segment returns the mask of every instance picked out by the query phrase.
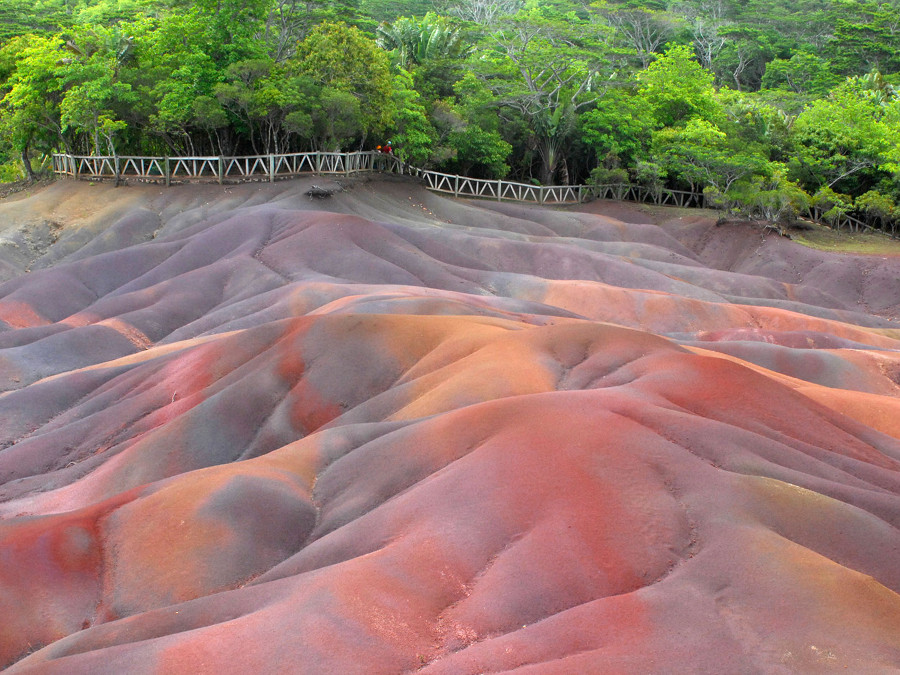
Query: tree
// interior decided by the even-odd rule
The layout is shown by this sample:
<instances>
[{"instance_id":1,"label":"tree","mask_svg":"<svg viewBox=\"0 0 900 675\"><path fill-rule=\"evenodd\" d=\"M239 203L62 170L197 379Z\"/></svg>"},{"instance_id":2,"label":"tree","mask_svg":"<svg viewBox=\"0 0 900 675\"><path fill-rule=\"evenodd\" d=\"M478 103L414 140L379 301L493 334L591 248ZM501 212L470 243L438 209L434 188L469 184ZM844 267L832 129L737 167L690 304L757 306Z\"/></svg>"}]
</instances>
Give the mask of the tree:
<instances>
[{"instance_id":1,"label":"tree","mask_svg":"<svg viewBox=\"0 0 900 675\"><path fill-rule=\"evenodd\" d=\"M146 110L146 123L140 125L153 137L161 139L168 151L174 154L197 154L203 151L204 135L208 138L209 151L227 153L224 135L216 131L227 126L228 120L220 105L213 97L213 87L223 79L223 68L214 60L215 38L209 34L204 16L195 11L169 16L159 20L149 19L129 25L137 46L131 82Z\"/></svg>"},{"instance_id":2,"label":"tree","mask_svg":"<svg viewBox=\"0 0 900 675\"><path fill-rule=\"evenodd\" d=\"M360 134L363 140L369 134L382 132L388 128L394 115L392 88L387 55L358 29L342 23L332 23L326 22L316 27L298 47L294 66L300 73L308 76L318 85L352 94L359 101L360 117Z\"/></svg>"},{"instance_id":3,"label":"tree","mask_svg":"<svg viewBox=\"0 0 900 675\"><path fill-rule=\"evenodd\" d=\"M590 106L603 94L612 64L604 59L604 46L588 32L589 25L570 16L565 20L549 18L538 10L516 16L491 36L492 48L471 63L495 98L495 105L506 120L510 114L523 120L540 160L540 182L551 184L561 169L563 182L569 182L566 149L577 128L577 114Z\"/></svg>"},{"instance_id":4,"label":"tree","mask_svg":"<svg viewBox=\"0 0 900 675\"><path fill-rule=\"evenodd\" d=\"M445 58L464 58L470 49L463 40L458 28L452 25L448 19L429 12L425 17L419 20L412 18L400 18L390 24L384 22L379 24L376 35L376 42L380 48L390 51L401 68L409 70L412 66L420 65L430 60Z\"/></svg>"},{"instance_id":5,"label":"tree","mask_svg":"<svg viewBox=\"0 0 900 675\"><path fill-rule=\"evenodd\" d=\"M706 69L711 69L713 62L725 44L726 40L720 33L721 29L727 25L726 14L727 9L725 0L705 0L697 4L685 2L673 6L673 12L680 15L692 39L695 53L701 65Z\"/></svg>"},{"instance_id":6,"label":"tree","mask_svg":"<svg viewBox=\"0 0 900 675\"><path fill-rule=\"evenodd\" d=\"M470 71L453 87L460 102L445 100L436 102L431 112L431 117L438 136L438 152L444 157L443 168L459 174L485 178L503 178L511 169L507 162L513 147L501 134L501 129L507 133L521 131L506 124L502 124L497 114L496 100L484 81Z\"/></svg>"},{"instance_id":7,"label":"tree","mask_svg":"<svg viewBox=\"0 0 900 675\"><path fill-rule=\"evenodd\" d=\"M838 77L834 75L828 62L824 59L808 52L801 51L793 54L790 59L775 59L768 63L761 82L762 87L770 89L784 89L798 94L819 97L826 95L838 82Z\"/></svg>"},{"instance_id":8,"label":"tree","mask_svg":"<svg viewBox=\"0 0 900 675\"><path fill-rule=\"evenodd\" d=\"M863 193L879 181L896 150L897 134L900 130L886 106L882 106L860 82L851 80L837 88L828 99L815 101L799 115L794 125L793 134L796 150L791 167L794 175L812 191L824 186L855 194Z\"/></svg>"},{"instance_id":9,"label":"tree","mask_svg":"<svg viewBox=\"0 0 900 675\"><path fill-rule=\"evenodd\" d=\"M736 148L726 134L709 121L693 117L682 127L668 127L654 133L652 145L652 158L672 177L676 177L687 183L693 192L706 186L713 188L721 194L727 193L735 182L765 170L765 158L753 148Z\"/></svg>"},{"instance_id":10,"label":"tree","mask_svg":"<svg viewBox=\"0 0 900 675\"><path fill-rule=\"evenodd\" d=\"M637 74L638 93L647 100L652 109L659 126L671 126L683 124L689 119L696 118L714 122L723 118L723 112L715 97L712 74L704 70L694 59L691 47L675 45L671 47L645 70Z\"/></svg>"},{"instance_id":11,"label":"tree","mask_svg":"<svg viewBox=\"0 0 900 675\"><path fill-rule=\"evenodd\" d=\"M266 33L266 22L269 16L272 0L173 0L173 6L179 9L176 14L197 16L204 32L209 38L209 53L215 61L224 67L238 61L265 57L267 44L264 38Z\"/></svg>"},{"instance_id":12,"label":"tree","mask_svg":"<svg viewBox=\"0 0 900 675\"><path fill-rule=\"evenodd\" d=\"M896 221L897 207L893 199L888 195L884 195L875 190L871 190L859 196L854 201L855 208L862 213L870 225L879 225L883 230L890 224L892 237L896 233L897 219Z\"/></svg>"},{"instance_id":13,"label":"tree","mask_svg":"<svg viewBox=\"0 0 900 675\"><path fill-rule=\"evenodd\" d=\"M749 180L736 183L724 197L727 204L744 215L750 217L757 217L770 222L786 225L794 221L802 214L808 212L811 201L810 196L798 185L787 178L787 167L779 163L769 163L764 173L751 176Z\"/></svg>"},{"instance_id":14,"label":"tree","mask_svg":"<svg viewBox=\"0 0 900 675\"><path fill-rule=\"evenodd\" d=\"M840 6L835 13L832 47L833 51L832 60L837 72L848 75L854 75L872 71L895 72L900 66L900 45L897 40L900 33L900 21L898 17L896 4L889 2L856 2L851 4Z\"/></svg>"},{"instance_id":15,"label":"tree","mask_svg":"<svg viewBox=\"0 0 900 675\"><path fill-rule=\"evenodd\" d=\"M401 70L394 78L394 91L396 114L392 136L396 149L396 154L404 161L423 167L431 165L437 138L437 133L428 117L426 109L419 94L414 90L412 76L407 72Z\"/></svg>"},{"instance_id":16,"label":"tree","mask_svg":"<svg viewBox=\"0 0 900 675\"><path fill-rule=\"evenodd\" d=\"M494 28L500 20L513 15L522 9L524 4L523 0L461 0L455 4L448 7L447 12L451 15L489 29Z\"/></svg>"},{"instance_id":17,"label":"tree","mask_svg":"<svg viewBox=\"0 0 900 675\"><path fill-rule=\"evenodd\" d=\"M279 64L295 56L297 44L306 38L311 30L317 25L325 21L351 21L355 13L355 3L339 2L335 0L272 0L270 10L264 24L264 41L268 48L268 56Z\"/></svg>"},{"instance_id":18,"label":"tree","mask_svg":"<svg viewBox=\"0 0 900 675\"><path fill-rule=\"evenodd\" d=\"M579 119L579 127L583 141L595 150L598 160L612 155L626 166L634 166L638 160L645 158L649 149L652 132L657 125L651 106L646 99L631 92L621 89L613 89L597 102L594 108L584 113Z\"/></svg>"},{"instance_id":19,"label":"tree","mask_svg":"<svg viewBox=\"0 0 900 675\"><path fill-rule=\"evenodd\" d=\"M740 91L750 90L754 91L759 89L767 62L775 56L771 36L766 32L743 26L729 26L718 29L718 35L725 39L725 43L712 61L712 67L721 82L731 84Z\"/></svg>"},{"instance_id":20,"label":"tree","mask_svg":"<svg viewBox=\"0 0 900 675\"><path fill-rule=\"evenodd\" d=\"M64 143L60 118L60 103L63 97L62 84L58 76L61 39L57 37L26 36L12 40L0 50L0 58L11 65L9 74L3 87L3 96L0 100L0 133L13 152L20 156L27 178L34 179L29 154L34 148L47 154Z\"/></svg>"},{"instance_id":21,"label":"tree","mask_svg":"<svg viewBox=\"0 0 900 675\"><path fill-rule=\"evenodd\" d=\"M271 59L253 59L230 64L226 72L226 81L215 85L214 94L219 103L241 121L256 155L285 152L289 136L309 127L294 113L301 112L308 114L312 104L311 98L318 94L317 89L308 76L291 73L286 66L275 64ZM325 136L332 145L336 138L345 138L344 127L333 120L323 127L326 131ZM334 96L330 94L329 105L335 106ZM342 97L343 103L350 105L348 111L354 106ZM290 128L285 126L290 117Z\"/></svg>"},{"instance_id":22,"label":"tree","mask_svg":"<svg viewBox=\"0 0 900 675\"><path fill-rule=\"evenodd\" d=\"M661 11L641 6L633 6L629 3L623 4L611 4L605 0L595 6L638 58L642 68L646 68L654 58L659 48L671 39L675 33L676 23L673 17Z\"/></svg>"}]
</instances>

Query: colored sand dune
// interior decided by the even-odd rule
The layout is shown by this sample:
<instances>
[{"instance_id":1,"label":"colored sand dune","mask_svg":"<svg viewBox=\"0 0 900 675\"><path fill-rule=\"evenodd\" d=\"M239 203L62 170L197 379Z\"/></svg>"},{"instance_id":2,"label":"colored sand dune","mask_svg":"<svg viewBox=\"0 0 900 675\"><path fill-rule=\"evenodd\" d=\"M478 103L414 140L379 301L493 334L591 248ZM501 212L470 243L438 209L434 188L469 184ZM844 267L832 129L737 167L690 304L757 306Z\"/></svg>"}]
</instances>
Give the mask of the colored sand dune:
<instances>
[{"instance_id":1,"label":"colored sand dune","mask_svg":"<svg viewBox=\"0 0 900 675\"><path fill-rule=\"evenodd\" d=\"M327 200L307 200L308 181L259 186L127 187L62 183L0 206L0 473L0 664L15 673L305 672L310 673L588 673L889 672L900 664L900 258L816 252L744 223L717 227L710 215L598 202L567 211L443 199L407 182L386 180L356 183Z\"/></svg>"}]
</instances>

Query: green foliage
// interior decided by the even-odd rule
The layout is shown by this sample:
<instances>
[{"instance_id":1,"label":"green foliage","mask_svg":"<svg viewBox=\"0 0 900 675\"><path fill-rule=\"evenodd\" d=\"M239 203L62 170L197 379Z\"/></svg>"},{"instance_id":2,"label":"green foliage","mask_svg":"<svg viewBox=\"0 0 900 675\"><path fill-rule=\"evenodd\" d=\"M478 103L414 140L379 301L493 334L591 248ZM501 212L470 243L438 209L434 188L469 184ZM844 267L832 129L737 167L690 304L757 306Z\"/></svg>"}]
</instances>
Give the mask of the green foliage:
<instances>
[{"instance_id":1,"label":"green foliage","mask_svg":"<svg viewBox=\"0 0 900 675\"><path fill-rule=\"evenodd\" d=\"M854 201L854 206L865 214L871 219L875 219L883 221L893 217L897 214L895 201L889 196L882 194L875 190L871 190L857 197Z\"/></svg>"},{"instance_id":2,"label":"green foliage","mask_svg":"<svg viewBox=\"0 0 900 675\"><path fill-rule=\"evenodd\" d=\"M375 43L356 28L342 23L326 23L318 25L298 47L295 63L300 73L308 76L320 86L351 93L359 101L360 117L360 132L363 136L382 132L388 128L394 116L392 85L387 56Z\"/></svg>"},{"instance_id":3,"label":"green foliage","mask_svg":"<svg viewBox=\"0 0 900 675\"><path fill-rule=\"evenodd\" d=\"M0 52L5 57L11 54L16 54L15 67L6 79L4 96L0 101L0 135L14 152L27 154L30 148L47 152L53 148L61 135L60 105L63 95L59 59L62 42L59 38L50 38L31 36L16 39L6 44Z\"/></svg>"},{"instance_id":4,"label":"green foliage","mask_svg":"<svg viewBox=\"0 0 900 675\"><path fill-rule=\"evenodd\" d=\"M567 182L567 149L577 130L577 115L591 106L604 90L604 73L612 73L612 64L599 38L598 27L579 20L573 15L561 18L541 10L531 10L503 23L501 29L490 35L491 49L470 62L473 71L493 97L495 107L506 120L510 120L528 130L527 142L535 148L541 160L540 181L546 184L554 181L559 170L563 168L563 182Z\"/></svg>"},{"instance_id":5,"label":"green foliage","mask_svg":"<svg viewBox=\"0 0 900 675\"><path fill-rule=\"evenodd\" d=\"M248 135L254 151L259 154L282 152L286 147L289 135L308 128L306 118L312 119L309 108L315 87L308 77L297 75L267 59L253 59L230 64L226 72L226 80L214 86L214 94L220 105L241 122ZM339 97L348 104L346 115L355 110L353 126L348 122L324 117L320 127L328 144L333 145L359 132L359 103L354 99L351 103L344 97ZM331 107L336 106L334 92L329 99ZM322 93L322 105L324 109L326 96ZM346 129L350 126L354 127L348 136ZM335 115L342 119L342 112L338 111ZM211 109L208 114L215 115L215 110ZM305 113L307 118L295 113ZM292 120L287 127L288 116Z\"/></svg>"},{"instance_id":6,"label":"green foliage","mask_svg":"<svg viewBox=\"0 0 900 675\"><path fill-rule=\"evenodd\" d=\"M868 90L860 86L859 82L849 81L833 92L828 99L815 101L799 115L794 125L794 141L797 149L792 162L792 173L805 185L812 187L824 186L835 187L858 193L864 192L878 181L896 153L896 140L900 127L893 118Z\"/></svg>"},{"instance_id":7,"label":"green foliage","mask_svg":"<svg viewBox=\"0 0 900 675\"><path fill-rule=\"evenodd\" d=\"M0 183L15 182L24 179L21 163L14 160L10 160L0 164Z\"/></svg>"},{"instance_id":8,"label":"green foliage","mask_svg":"<svg viewBox=\"0 0 900 675\"><path fill-rule=\"evenodd\" d=\"M707 120L693 117L682 127L667 127L654 133L652 144L652 157L666 172L670 177L679 178L694 190L707 185L725 194L735 182L765 170L765 158L747 148L736 147L724 132Z\"/></svg>"},{"instance_id":9,"label":"green foliage","mask_svg":"<svg viewBox=\"0 0 900 675\"><path fill-rule=\"evenodd\" d=\"M638 93L648 102L658 125L666 127L684 124L690 119L697 118L713 123L722 119L723 112L715 97L714 76L699 65L689 47L675 45L666 50L664 54L637 75Z\"/></svg>"},{"instance_id":10,"label":"green foliage","mask_svg":"<svg viewBox=\"0 0 900 675\"><path fill-rule=\"evenodd\" d=\"M801 215L807 213L811 202L809 195L798 185L788 179L786 166L779 163L771 163L766 168L768 172L764 175L754 175L749 180L739 181L732 186L725 196L730 208L746 216L787 225L794 221Z\"/></svg>"},{"instance_id":11,"label":"green foliage","mask_svg":"<svg viewBox=\"0 0 900 675\"><path fill-rule=\"evenodd\" d=\"M650 143L652 132L657 124L653 109L647 99L622 89L609 90L594 108L580 116L579 123L582 140L589 146L595 149L598 159L606 156L612 153L628 166L632 166L639 159L646 156Z\"/></svg>"},{"instance_id":12,"label":"green foliage","mask_svg":"<svg viewBox=\"0 0 900 675\"><path fill-rule=\"evenodd\" d=\"M400 67L404 69L438 59L452 59L465 57L470 48L463 40L459 29L452 24L449 19L429 12L423 19L405 18L396 19L393 24L383 23L378 26L376 37L377 44L383 49L389 51Z\"/></svg>"},{"instance_id":13,"label":"green foliage","mask_svg":"<svg viewBox=\"0 0 900 675\"><path fill-rule=\"evenodd\" d=\"M832 71L830 65L826 60L807 52L801 51L795 53L788 59L774 59L766 65L766 69L761 81L762 87L770 89L780 89L793 92L797 94L818 97L825 95L838 83L839 79Z\"/></svg>"},{"instance_id":14,"label":"green foliage","mask_svg":"<svg viewBox=\"0 0 900 675\"><path fill-rule=\"evenodd\" d=\"M626 169L619 167L610 168L602 165L593 169L590 174L589 183L595 185L612 185L627 184L629 181L629 174Z\"/></svg>"},{"instance_id":15,"label":"green foliage","mask_svg":"<svg viewBox=\"0 0 900 675\"><path fill-rule=\"evenodd\" d=\"M896 204L900 194L900 59L895 4L865 0L749 0L741 2L607 0L591 5L564 0L448 0L442 10L454 20L430 12L434 5L382 0L42 0L34 4L0 0L0 165L5 177L28 171L53 151L144 154L240 154L369 147L391 137L399 157L415 164L484 177L515 176L518 180L565 183L634 181L657 192L667 187L701 189L718 205L754 217L787 220L803 212L809 200L837 222L849 212L881 227L896 227Z\"/></svg>"},{"instance_id":16,"label":"green foliage","mask_svg":"<svg viewBox=\"0 0 900 675\"><path fill-rule=\"evenodd\" d=\"M89 151L98 154L116 154L116 137L127 128L127 124L122 118L126 109L136 102L137 98L130 84L118 78L119 50L98 49L87 56L74 59L64 68L63 81L67 87L60 105L60 120L63 133L70 131L83 134L90 139Z\"/></svg>"},{"instance_id":17,"label":"green foliage","mask_svg":"<svg viewBox=\"0 0 900 675\"><path fill-rule=\"evenodd\" d=\"M828 186L824 186L817 191L813 196L810 204L821 211L824 219L834 225L839 226L842 218L852 209L852 197L845 194L837 193Z\"/></svg>"},{"instance_id":18,"label":"green foliage","mask_svg":"<svg viewBox=\"0 0 900 675\"><path fill-rule=\"evenodd\" d=\"M511 145L502 139L497 132L483 129L471 123L464 128L451 132L449 139L450 144L457 154L453 166L460 174L486 178L503 178L508 174L509 167L506 161L512 149Z\"/></svg>"},{"instance_id":19,"label":"green foliage","mask_svg":"<svg viewBox=\"0 0 900 675\"><path fill-rule=\"evenodd\" d=\"M837 71L842 74L851 75L874 70L893 72L900 68L900 46L897 39L897 5L887 2L853 2L844 4L835 12L836 16L834 27L833 40L837 48L832 60Z\"/></svg>"},{"instance_id":20,"label":"green foliage","mask_svg":"<svg viewBox=\"0 0 900 675\"><path fill-rule=\"evenodd\" d=\"M659 50L675 35L679 22L677 17L664 11L665 7L661 3L647 2L638 3L630 2L610 2L605 0L592 4L592 8L599 12L614 30L616 37L636 59L642 68L646 68L654 59Z\"/></svg>"},{"instance_id":21,"label":"green foliage","mask_svg":"<svg viewBox=\"0 0 900 675\"><path fill-rule=\"evenodd\" d=\"M721 28L718 34L726 40L721 49L712 61L711 66L721 84L733 87L740 91L758 89L766 67L766 63L776 55L773 37L769 32L743 26L730 26Z\"/></svg>"},{"instance_id":22,"label":"green foliage","mask_svg":"<svg viewBox=\"0 0 900 675\"><path fill-rule=\"evenodd\" d=\"M390 22L401 16L409 16L420 17L425 15L434 9L434 3L429 0L360 0L358 14L370 18L374 23Z\"/></svg>"},{"instance_id":23,"label":"green foliage","mask_svg":"<svg viewBox=\"0 0 900 675\"><path fill-rule=\"evenodd\" d=\"M397 112L391 137L396 148L395 152L402 160L418 166L431 166L432 156L437 140L437 133L430 121L421 97L414 89L411 75L405 71L401 71L394 77L395 107Z\"/></svg>"}]
</instances>

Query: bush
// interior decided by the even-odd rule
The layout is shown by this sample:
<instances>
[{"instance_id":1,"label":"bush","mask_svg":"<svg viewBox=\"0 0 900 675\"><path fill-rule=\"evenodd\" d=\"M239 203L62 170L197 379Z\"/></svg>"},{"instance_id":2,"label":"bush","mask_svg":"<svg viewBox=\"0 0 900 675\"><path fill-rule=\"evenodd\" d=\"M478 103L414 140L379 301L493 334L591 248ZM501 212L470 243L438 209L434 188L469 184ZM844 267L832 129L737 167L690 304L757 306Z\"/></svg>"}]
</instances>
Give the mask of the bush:
<instances>
[{"instance_id":1,"label":"bush","mask_svg":"<svg viewBox=\"0 0 900 675\"><path fill-rule=\"evenodd\" d=\"M21 163L16 160L10 160L0 165L0 183L6 183L15 182L24 179L24 173L22 170Z\"/></svg>"}]
</instances>

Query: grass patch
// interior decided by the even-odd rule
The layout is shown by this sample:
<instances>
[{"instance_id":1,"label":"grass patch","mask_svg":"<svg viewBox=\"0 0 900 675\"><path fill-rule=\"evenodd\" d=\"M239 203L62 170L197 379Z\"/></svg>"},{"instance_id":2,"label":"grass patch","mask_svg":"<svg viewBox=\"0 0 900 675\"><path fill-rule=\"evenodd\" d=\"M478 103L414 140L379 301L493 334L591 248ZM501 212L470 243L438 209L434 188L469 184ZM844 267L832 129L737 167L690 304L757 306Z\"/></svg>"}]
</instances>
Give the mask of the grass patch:
<instances>
[{"instance_id":1,"label":"grass patch","mask_svg":"<svg viewBox=\"0 0 900 675\"><path fill-rule=\"evenodd\" d=\"M804 223L801 228L790 228L788 231L793 241L814 249L827 251L858 254L881 255L900 255L900 240L892 239L888 236L869 232L854 233L847 231L837 231L822 225L811 223Z\"/></svg>"}]
</instances>

